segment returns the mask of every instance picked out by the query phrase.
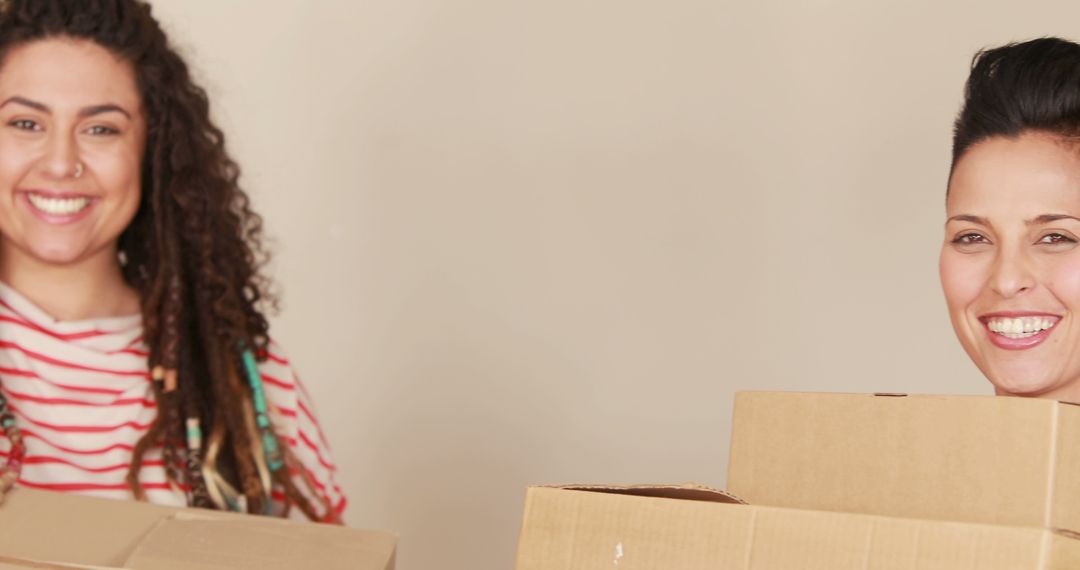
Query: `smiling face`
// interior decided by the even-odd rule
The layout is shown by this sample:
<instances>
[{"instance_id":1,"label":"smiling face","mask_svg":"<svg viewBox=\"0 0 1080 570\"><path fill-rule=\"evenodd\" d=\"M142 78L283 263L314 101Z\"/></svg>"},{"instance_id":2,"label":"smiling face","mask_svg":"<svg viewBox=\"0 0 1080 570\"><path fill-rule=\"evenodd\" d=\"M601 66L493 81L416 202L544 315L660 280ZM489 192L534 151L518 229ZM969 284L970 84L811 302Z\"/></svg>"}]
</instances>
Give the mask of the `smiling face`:
<instances>
[{"instance_id":1,"label":"smiling face","mask_svg":"<svg viewBox=\"0 0 1080 570\"><path fill-rule=\"evenodd\" d=\"M1029 133L1014 139L994 136L971 147L956 164L949 185L945 238L940 257L940 275L953 326L964 349L1000 394L1047 397L1080 402L1080 149L1047 134Z\"/></svg>"},{"instance_id":2,"label":"smiling face","mask_svg":"<svg viewBox=\"0 0 1080 570\"><path fill-rule=\"evenodd\" d=\"M35 41L9 51L0 68L0 249L6 272L19 261L69 267L107 255L115 259L117 238L135 216L140 200L140 171L145 146L146 128L133 68L104 48L88 41L60 38Z\"/></svg>"}]
</instances>

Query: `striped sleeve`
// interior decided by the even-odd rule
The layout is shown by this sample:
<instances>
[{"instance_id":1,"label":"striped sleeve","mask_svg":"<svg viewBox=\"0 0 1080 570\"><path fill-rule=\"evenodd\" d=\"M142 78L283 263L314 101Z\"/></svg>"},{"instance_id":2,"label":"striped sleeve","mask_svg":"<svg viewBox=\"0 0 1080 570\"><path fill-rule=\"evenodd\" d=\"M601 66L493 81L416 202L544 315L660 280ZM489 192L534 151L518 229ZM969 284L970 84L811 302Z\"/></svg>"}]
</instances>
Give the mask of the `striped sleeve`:
<instances>
[{"instance_id":1,"label":"striped sleeve","mask_svg":"<svg viewBox=\"0 0 1080 570\"><path fill-rule=\"evenodd\" d=\"M292 476L298 487L316 507L321 514L330 508L338 519L342 517L347 501L337 479L337 467L333 460L329 443L318 421L313 401L278 344L271 342L266 358L259 366L264 381L267 397L271 407L270 414L277 434L289 448L298 465ZM293 509L292 518L306 519L298 509Z\"/></svg>"}]
</instances>

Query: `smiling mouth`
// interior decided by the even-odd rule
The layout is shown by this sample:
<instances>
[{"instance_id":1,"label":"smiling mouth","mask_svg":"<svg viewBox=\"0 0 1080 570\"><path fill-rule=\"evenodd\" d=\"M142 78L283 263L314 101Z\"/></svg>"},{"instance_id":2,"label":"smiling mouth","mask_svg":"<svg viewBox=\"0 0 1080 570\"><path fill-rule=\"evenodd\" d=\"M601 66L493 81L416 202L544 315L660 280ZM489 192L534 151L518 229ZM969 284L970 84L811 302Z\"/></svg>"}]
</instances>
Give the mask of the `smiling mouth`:
<instances>
[{"instance_id":1,"label":"smiling mouth","mask_svg":"<svg viewBox=\"0 0 1080 570\"><path fill-rule=\"evenodd\" d=\"M69 216L77 214L87 208L93 202L90 198L85 196L69 197L58 197L35 193L32 192L27 194L28 201L37 210L45 214L55 216Z\"/></svg>"},{"instance_id":2,"label":"smiling mouth","mask_svg":"<svg viewBox=\"0 0 1080 570\"><path fill-rule=\"evenodd\" d=\"M1020 339L1032 337L1044 331L1052 329L1060 321L1060 317L1045 316L1013 317L993 317L985 320L986 326L993 333L1009 339Z\"/></svg>"}]
</instances>

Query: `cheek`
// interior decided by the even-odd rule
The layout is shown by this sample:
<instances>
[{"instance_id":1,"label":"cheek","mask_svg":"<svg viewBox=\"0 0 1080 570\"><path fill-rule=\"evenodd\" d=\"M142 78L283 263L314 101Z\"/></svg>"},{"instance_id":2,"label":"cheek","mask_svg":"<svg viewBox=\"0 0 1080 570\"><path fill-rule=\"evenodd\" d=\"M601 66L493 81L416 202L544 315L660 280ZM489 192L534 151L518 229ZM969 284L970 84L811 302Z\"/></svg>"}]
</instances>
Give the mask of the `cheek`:
<instances>
[{"instance_id":1,"label":"cheek","mask_svg":"<svg viewBox=\"0 0 1080 570\"><path fill-rule=\"evenodd\" d=\"M954 318L959 317L959 312L976 300L982 292L983 285L986 281L986 273L989 263L988 256L973 254L963 254L947 249L942 251L939 262L939 271L943 292L950 312Z\"/></svg>"},{"instance_id":2,"label":"cheek","mask_svg":"<svg viewBox=\"0 0 1080 570\"><path fill-rule=\"evenodd\" d=\"M10 185L23 178L30 169L34 161L33 152L24 146L0 136L0 181L4 182L0 186L0 190L11 191Z\"/></svg>"},{"instance_id":3,"label":"cheek","mask_svg":"<svg viewBox=\"0 0 1080 570\"><path fill-rule=\"evenodd\" d=\"M125 203L132 202L138 203L140 191L141 165L141 157L132 152L123 152L100 156L95 162L95 168L99 181L106 191L115 198Z\"/></svg>"},{"instance_id":4,"label":"cheek","mask_svg":"<svg viewBox=\"0 0 1080 570\"><path fill-rule=\"evenodd\" d=\"M1052 293L1057 299L1071 310L1080 310L1080 251L1068 255L1056 258L1042 268L1045 273L1046 282Z\"/></svg>"}]
</instances>

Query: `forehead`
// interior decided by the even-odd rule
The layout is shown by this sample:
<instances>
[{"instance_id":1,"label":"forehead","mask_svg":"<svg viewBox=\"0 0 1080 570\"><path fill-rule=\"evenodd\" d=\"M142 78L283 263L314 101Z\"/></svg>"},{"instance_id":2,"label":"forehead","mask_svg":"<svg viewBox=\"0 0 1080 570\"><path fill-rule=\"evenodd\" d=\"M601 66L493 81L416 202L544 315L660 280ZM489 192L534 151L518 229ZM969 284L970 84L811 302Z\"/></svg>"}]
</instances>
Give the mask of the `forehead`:
<instances>
[{"instance_id":1,"label":"forehead","mask_svg":"<svg viewBox=\"0 0 1080 570\"><path fill-rule=\"evenodd\" d=\"M60 110L110 102L138 110L140 101L133 68L130 63L116 56L104 47L90 41L65 38L53 38L30 42L12 49L7 55L0 68L0 100L17 95L43 103L56 110Z\"/></svg>"},{"instance_id":2,"label":"forehead","mask_svg":"<svg viewBox=\"0 0 1080 570\"><path fill-rule=\"evenodd\" d=\"M1060 139L1046 134L1028 133L1015 138L993 137L972 146L956 165L950 183L947 204L948 215L971 214L996 219L1028 219L1045 213L1080 213L1080 146L1064 143Z\"/></svg>"}]
</instances>

